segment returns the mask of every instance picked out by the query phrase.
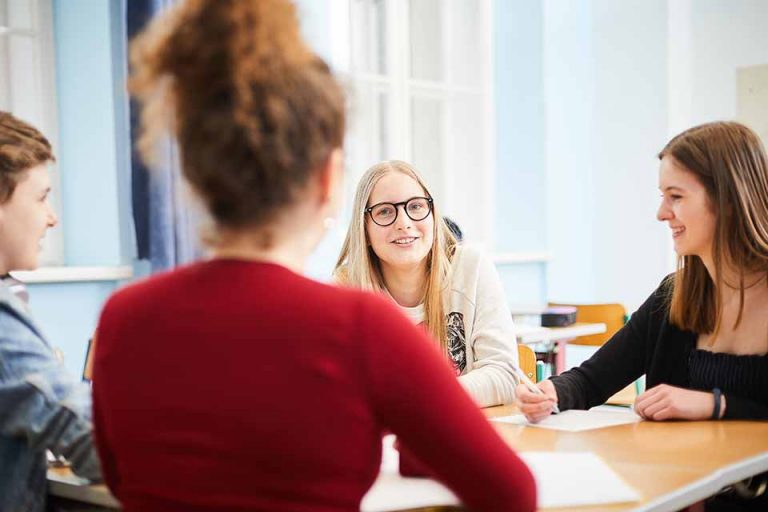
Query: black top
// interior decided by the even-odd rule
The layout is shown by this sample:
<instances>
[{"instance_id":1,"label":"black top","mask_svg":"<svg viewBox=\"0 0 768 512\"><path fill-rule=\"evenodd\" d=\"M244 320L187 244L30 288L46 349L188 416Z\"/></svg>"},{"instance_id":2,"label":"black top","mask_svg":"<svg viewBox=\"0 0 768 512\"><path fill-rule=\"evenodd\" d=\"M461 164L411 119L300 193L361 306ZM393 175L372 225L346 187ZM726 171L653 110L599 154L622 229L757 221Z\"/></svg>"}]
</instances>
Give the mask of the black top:
<instances>
[{"instance_id":1,"label":"black top","mask_svg":"<svg viewBox=\"0 0 768 512\"><path fill-rule=\"evenodd\" d=\"M552 378L558 397L560 410L585 409L602 404L611 396L644 374L648 389L662 383L683 388L710 391L715 387L720 388L726 398L725 419L768 419L768 356L741 356L708 352L696 349L697 333L681 330L669 323L669 303L666 290L668 277L633 315L627 324L621 329L589 359L580 366Z\"/></svg>"},{"instance_id":2,"label":"black top","mask_svg":"<svg viewBox=\"0 0 768 512\"><path fill-rule=\"evenodd\" d=\"M693 349L689 356L689 376L691 389L710 391L716 387L742 397L757 401L765 400L765 396L768 391L768 355L738 355L722 353L715 353L705 350Z\"/></svg>"}]
</instances>

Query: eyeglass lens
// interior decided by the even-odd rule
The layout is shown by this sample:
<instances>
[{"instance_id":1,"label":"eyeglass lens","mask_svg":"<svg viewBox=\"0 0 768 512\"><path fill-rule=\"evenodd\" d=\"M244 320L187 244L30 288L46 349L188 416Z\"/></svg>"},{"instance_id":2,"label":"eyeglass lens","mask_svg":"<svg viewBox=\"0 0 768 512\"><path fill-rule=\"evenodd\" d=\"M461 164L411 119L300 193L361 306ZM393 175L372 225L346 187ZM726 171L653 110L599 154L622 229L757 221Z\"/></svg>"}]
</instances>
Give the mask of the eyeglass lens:
<instances>
[{"instance_id":1,"label":"eyeglass lens","mask_svg":"<svg viewBox=\"0 0 768 512\"><path fill-rule=\"evenodd\" d=\"M386 226L392 224L396 220L398 213L398 206L403 205L406 214L412 221L420 221L425 219L429 214L431 210L429 202L427 198L416 198L411 198L411 199L404 203L382 203L374 206L371 211L371 215L374 222L382 226Z\"/></svg>"}]
</instances>

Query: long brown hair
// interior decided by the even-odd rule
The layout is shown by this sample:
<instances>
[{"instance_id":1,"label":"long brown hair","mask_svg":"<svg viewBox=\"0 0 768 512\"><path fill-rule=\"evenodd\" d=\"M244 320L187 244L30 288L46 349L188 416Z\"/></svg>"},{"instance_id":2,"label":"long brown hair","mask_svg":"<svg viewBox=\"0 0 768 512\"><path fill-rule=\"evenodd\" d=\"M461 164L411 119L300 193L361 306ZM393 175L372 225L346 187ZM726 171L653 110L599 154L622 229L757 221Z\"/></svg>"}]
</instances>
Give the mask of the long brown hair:
<instances>
[{"instance_id":1,"label":"long brown hair","mask_svg":"<svg viewBox=\"0 0 768 512\"><path fill-rule=\"evenodd\" d=\"M143 156L150 161L157 139L168 131L178 140L184 176L202 199L217 226L231 228L265 225L281 207L292 203L314 173L327 160L334 149L342 146L345 121L343 92L326 64L309 49L301 37L294 4L286 0L185 0L156 19L132 44L130 90L143 103L140 148Z\"/></svg>"},{"instance_id":2,"label":"long brown hair","mask_svg":"<svg viewBox=\"0 0 768 512\"><path fill-rule=\"evenodd\" d=\"M734 328L740 324L744 306L745 274L768 271L768 161L764 147L757 135L744 125L734 122L714 122L691 128L674 137L659 154L659 159L670 157L696 176L706 189L710 204L716 216L716 222L713 245L714 282L699 256L678 256L677 271L670 292L670 321L680 328L700 333L713 333L715 338L721 326L722 306L719 291L725 284L739 289L740 299L739 309ZM738 274L738 283L724 283L723 270L727 266Z\"/></svg>"},{"instance_id":3,"label":"long brown hair","mask_svg":"<svg viewBox=\"0 0 768 512\"><path fill-rule=\"evenodd\" d=\"M424 181L416 170L408 163L396 160L379 162L367 170L361 178L355 193L352 218L345 240L334 271L334 278L341 284L371 291L382 292L386 289L379 259L368 242L364 212L374 188L381 178L390 172L399 172L411 177L418 183L428 197L432 197ZM437 201L434 201L432 214L434 221L432 248L427 256L427 272L424 296L425 328L437 340L447 355L447 328L445 319L446 303L445 291L449 285L448 281L451 261L457 242L441 216Z\"/></svg>"}]
</instances>

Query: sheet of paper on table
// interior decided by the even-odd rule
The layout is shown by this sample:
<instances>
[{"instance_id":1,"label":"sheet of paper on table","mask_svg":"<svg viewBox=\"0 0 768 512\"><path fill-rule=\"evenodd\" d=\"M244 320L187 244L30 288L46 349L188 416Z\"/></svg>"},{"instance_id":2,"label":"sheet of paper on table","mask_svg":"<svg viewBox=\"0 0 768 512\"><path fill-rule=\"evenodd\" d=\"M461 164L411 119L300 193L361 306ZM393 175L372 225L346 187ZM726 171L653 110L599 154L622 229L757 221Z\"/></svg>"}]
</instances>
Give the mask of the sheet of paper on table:
<instances>
[{"instance_id":1,"label":"sheet of paper on table","mask_svg":"<svg viewBox=\"0 0 768 512\"><path fill-rule=\"evenodd\" d=\"M617 475L600 457L590 452L525 452L520 454L533 473L536 482L539 499L538 506L542 508L606 504L632 502L640 499L640 495Z\"/></svg>"},{"instance_id":2,"label":"sheet of paper on table","mask_svg":"<svg viewBox=\"0 0 768 512\"><path fill-rule=\"evenodd\" d=\"M630 409L620 410L603 410L571 410L558 414L554 414L536 423L529 423L522 414L491 418L491 421L571 432L578 432L627 424L638 422L642 419Z\"/></svg>"},{"instance_id":3,"label":"sheet of paper on table","mask_svg":"<svg viewBox=\"0 0 768 512\"><path fill-rule=\"evenodd\" d=\"M590 452L525 452L519 454L532 471L537 484L539 507L568 507L593 504L604 504L636 501L641 497L615 473L601 458ZM459 499L444 486L430 479L401 477L397 472L396 460L397 456L390 439L385 441L382 470L374 485L362 501L361 508L362 512L380 512L432 506L459 505Z\"/></svg>"}]
</instances>

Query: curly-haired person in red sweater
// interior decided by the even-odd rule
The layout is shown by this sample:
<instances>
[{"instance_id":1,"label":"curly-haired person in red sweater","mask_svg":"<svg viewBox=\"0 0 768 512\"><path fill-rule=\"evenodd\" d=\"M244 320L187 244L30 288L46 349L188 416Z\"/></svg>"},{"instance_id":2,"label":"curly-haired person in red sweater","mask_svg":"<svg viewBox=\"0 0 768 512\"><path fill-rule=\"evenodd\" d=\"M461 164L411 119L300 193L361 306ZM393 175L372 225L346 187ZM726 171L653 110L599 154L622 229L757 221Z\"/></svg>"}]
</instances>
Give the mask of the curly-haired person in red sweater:
<instances>
[{"instance_id":1,"label":"curly-haired person in red sweater","mask_svg":"<svg viewBox=\"0 0 768 512\"><path fill-rule=\"evenodd\" d=\"M149 150L158 136L168 131L178 142L184 176L205 206L215 227L209 241L214 258L160 275L121 290L108 301L101 318L94 370L94 406L97 443L107 484L128 512L241 510L298 511L358 511L362 498L375 480L380 466L382 432L395 432L403 446L474 511L533 510L536 504L534 481L526 466L496 433L462 388L427 336L384 299L358 291L340 289L305 278L301 270L340 204L345 114L343 92L326 65L301 40L294 5L284 0L189 0L157 19L134 44L132 90L143 104L143 150Z\"/></svg>"}]
</instances>

